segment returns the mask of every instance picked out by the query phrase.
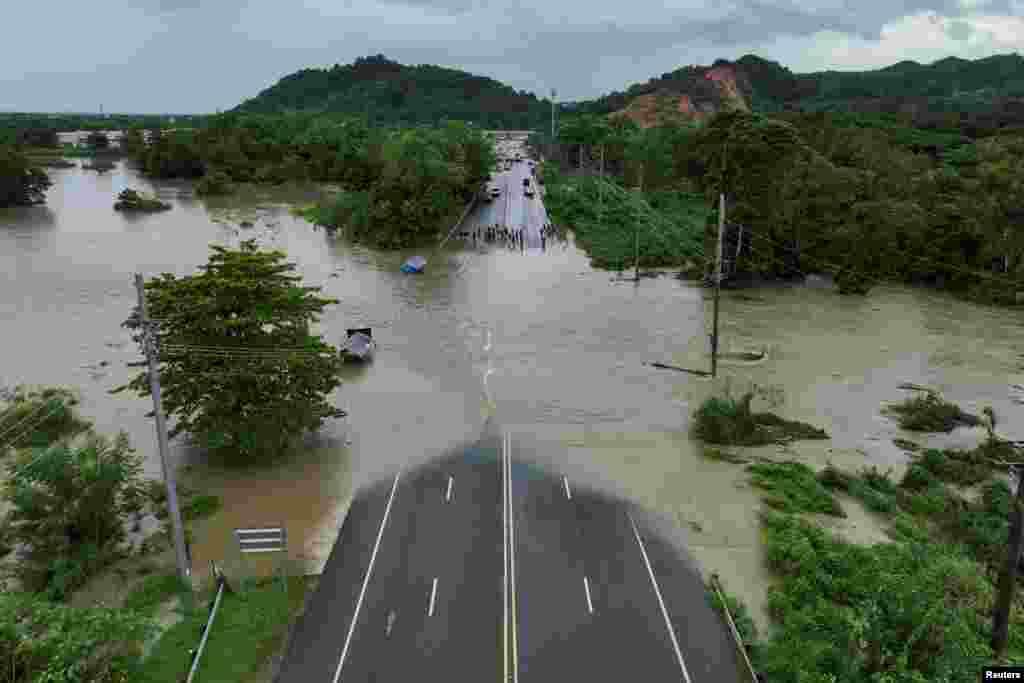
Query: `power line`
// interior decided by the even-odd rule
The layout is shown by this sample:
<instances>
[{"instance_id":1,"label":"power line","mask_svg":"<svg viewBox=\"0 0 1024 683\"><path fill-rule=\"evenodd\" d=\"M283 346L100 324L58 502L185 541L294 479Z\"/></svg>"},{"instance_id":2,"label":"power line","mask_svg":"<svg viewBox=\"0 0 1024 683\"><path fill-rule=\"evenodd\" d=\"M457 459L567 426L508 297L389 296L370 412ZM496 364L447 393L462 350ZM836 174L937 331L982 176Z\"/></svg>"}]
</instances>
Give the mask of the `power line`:
<instances>
[{"instance_id":1,"label":"power line","mask_svg":"<svg viewBox=\"0 0 1024 683\"><path fill-rule=\"evenodd\" d=\"M13 446L52 416L65 407L58 400L58 403L50 407L50 411L44 416L36 421L29 427L23 430L15 437L11 439L0 447L0 452ZM4 434L10 433L8 430Z\"/></svg>"},{"instance_id":2,"label":"power line","mask_svg":"<svg viewBox=\"0 0 1024 683\"><path fill-rule=\"evenodd\" d=\"M263 358L285 358L293 355L318 357L335 354L329 349L318 350L302 348L291 349L285 348L275 348L191 345L185 344L158 344L158 349L172 353L231 356L236 357Z\"/></svg>"},{"instance_id":3,"label":"power line","mask_svg":"<svg viewBox=\"0 0 1024 683\"><path fill-rule=\"evenodd\" d=\"M4 429L0 434L0 440L6 435L12 432L26 422L33 418L44 410L52 405L49 401L42 403L27 415L16 423Z\"/></svg>"},{"instance_id":4,"label":"power line","mask_svg":"<svg viewBox=\"0 0 1024 683\"><path fill-rule=\"evenodd\" d=\"M1003 285L1019 286L1022 281L1016 281L1005 277L979 271L964 268L950 264L941 262L931 258L910 253L904 250L892 248L888 250L908 258L928 262L944 269L955 270L982 279L996 281ZM824 265L835 270L851 270L855 272L861 272L856 269L848 267L836 265L818 257L809 256L798 251L788 245L783 244L772 238L747 228L750 232L804 259ZM865 273L860 274L873 282L884 282L885 278L877 277L870 277Z\"/></svg>"}]
</instances>

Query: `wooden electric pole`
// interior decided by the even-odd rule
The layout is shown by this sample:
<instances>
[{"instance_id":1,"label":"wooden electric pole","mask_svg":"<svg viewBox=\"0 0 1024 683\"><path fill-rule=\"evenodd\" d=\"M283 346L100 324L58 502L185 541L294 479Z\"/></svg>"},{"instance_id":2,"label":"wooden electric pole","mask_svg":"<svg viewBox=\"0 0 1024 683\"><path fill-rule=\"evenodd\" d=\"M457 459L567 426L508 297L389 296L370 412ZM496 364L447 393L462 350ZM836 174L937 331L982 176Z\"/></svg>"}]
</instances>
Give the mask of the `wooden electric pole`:
<instances>
[{"instance_id":1,"label":"wooden electric pole","mask_svg":"<svg viewBox=\"0 0 1024 683\"><path fill-rule=\"evenodd\" d=\"M720 288L722 277L723 242L725 219L725 195L721 192L719 207L719 226L717 246L716 271L713 313L713 322L711 372L712 379L716 377L717 367L717 358L719 343L718 325L719 317L719 306Z\"/></svg>"},{"instance_id":2,"label":"wooden electric pole","mask_svg":"<svg viewBox=\"0 0 1024 683\"><path fill-rule=\"evenodd\" d=\"M1008 632L1011 608L1022 547L1024 547L1024 471L1018 465L1016 469L1017 477L1017 493L1011 509L1008 551L1005 565L999 581L993 619L993 630L991 644L994 651L996 660L1001 660L1005 654L1008 641Z\"/></svg>"},{"instance_id":3,"label":"wooden electric pole","mask_svg":"<svg viewBox=\"0 0 1024 683\"><path fill-rule=\"evenodd\" d=\"M144 347L149 369L149 382L153 400L160 459L167 493L168 506L173 528L173 541L177 563L178 576L185 586L191 587L190 577L191 573L185 543L183 526L178 502L174 472L168 461L168 449L166 425L163 411L157 358L153 342L153 336L147 314L145 299L144 282L141 274L135 273L135 283L138 295Z\"/></svg>"},{"instance_id":4,"label":"wooden electric pole","mask_svg":"<svg viewBox=\"0 0 1024 683\"><path fill-rule=\"evenodd\" d=\"M634 258L635 270L634 281L638 283L639 281L639 221L636 221L634 225ZM638 189L642 199L643 171L643 166L641 162L641 171Z\"/></svg>"}]
</instances>

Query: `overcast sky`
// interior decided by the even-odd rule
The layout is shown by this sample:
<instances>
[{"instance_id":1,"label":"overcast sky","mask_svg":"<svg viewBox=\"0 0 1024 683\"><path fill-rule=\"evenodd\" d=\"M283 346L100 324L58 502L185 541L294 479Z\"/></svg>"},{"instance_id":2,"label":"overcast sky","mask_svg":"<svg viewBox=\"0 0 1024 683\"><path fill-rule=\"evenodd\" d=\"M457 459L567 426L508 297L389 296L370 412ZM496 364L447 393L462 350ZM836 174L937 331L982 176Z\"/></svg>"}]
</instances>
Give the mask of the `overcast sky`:
<instances>
[{"instance_id":1,"label":"overcast sky","mask_svg":"<svg viewBox=\"0 0 1024 683\"><path fill-rule=\"evenodd\" d=\"M297 69L351 63L356 57L380 53L405 64L431 63L489 76L520 89L545 94L557 87L559 100L588 99L690 64L710 64L717 58L735 59L749 52L777 61L795 72L871 69L910 59L926 63L952 55L969 59L1024 50L1024 0L554 0L522 0L504 3L485 0L144 0L93 0L87 3L15 2L5 11L0 43L0 109L27 111L97 111L203 113L232 107Z\"/></svg>"}]
</instances>

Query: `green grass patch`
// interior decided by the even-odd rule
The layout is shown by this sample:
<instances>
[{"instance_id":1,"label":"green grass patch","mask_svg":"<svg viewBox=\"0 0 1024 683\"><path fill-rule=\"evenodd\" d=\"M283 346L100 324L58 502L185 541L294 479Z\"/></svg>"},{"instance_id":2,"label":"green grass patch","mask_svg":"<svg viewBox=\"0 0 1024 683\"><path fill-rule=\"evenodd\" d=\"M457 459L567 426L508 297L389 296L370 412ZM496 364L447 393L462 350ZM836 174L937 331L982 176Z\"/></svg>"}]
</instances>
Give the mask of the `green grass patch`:
<instances>
[{"instance_id":1,"label":"green grass patch","mask_svg":"<svg viewBox=\"0 0 1024 683\"><path fill-rule=\"evenodd\" d=\"M124 608L136 610L147 613L151 613L159 606L171 598L180 594L185 588L176 574L157 574L148 576L134 588L125 601Z\"/></svg>"},{"instance_id":2,"label":"green grass patch","mask_svg":"<svg viewBox=\"0 0 1024 683\"><path fill-rule=\"evenodd\" d=\"M770 413L751 413L750 405L754 393L749 392L738 401L731 398L712 397L705 400L694 414L694 435L701 440L711 444L753 446L775 443L782 443L795 439L829 439L825 431L797 421L790 421Z\"/></svg>"},{"instance_id":3,"label":"green grass patch","mask_svg":"<svg viewBox=\"0 0 1024 683\"><path fill-rule=\"evenodd\" d=\"M185 519L190 520L195 520L205 518L214 514L220 510L222 506L222 501L217 495L203 494L198 494L189 498L182 508L182 514Z\"/></svg>"},{"instance_id":4,"label":"green grass patch","mask_svg":"<svg viewBox=\"0 0 1024 683\"><path fill-rule=\"evenodd\" d=\"M910 398L901 403L889 406L888 410L896 414L901 428L912 431L931 432L949 432L958 426L976 426L981 424L981 420L977 416L964 412L957 406L932 393Z\"/></svg>"},{"instance_id":5,"label":"green grass patch","mask_svg":"<svg viewBox=\"0 0 1024 683\"><path fill-rule=\"evenodd\" d=\"M927 449L918 457L914 460L914 464L918 465L939 480L963 486L969 486L984 482L990 478L993 472L992 464L983 451L978 449L966 451L953 449L942 450L934 449Z\"/></svg>"},{"instance_id":6,"label":"green grass patch","mask_svg":"<svg viewBox=\"0 0 1024 683\"><path fill-rule=\"evenodd\" d=\"M826 488L832 490L840 490L861 501L869 510L886 515L894 514L898 510L899 490L897 486L889 477L889 473L879 472L876 467L866 468L857 476L846 473L829 465L817 477L819 482Z\"/></svg>"},{"instance_id":7,"label":"green grass patch","mask_svg":"<svg viewBox=\"0 0 1024 683\"><path fill-rule=\"evenodd\" d=\"M256 679L268 660L283 643L293 615L301 608L310 582L306 577L289 577L287 600L279 580L268 580L243 593L224 593L195 679L204 683L250 683ZM141 683L167 683L184 679L189 667L188 650L198 646L209 613L201 607L212 600L212 593L208 592L201 596L199 608L164 633L143 665L141 675L136 679Z\"/></svg>"},{"instance_id":8,"label":"green grass patch","mask_svg":"<svg viewBox=\"0 0 1024 683\"><path fill-rule=\"evenodd\" d=\"M786 512L799 512L822 513L842 517L846 516L838 502L824 486L819 482L814 473L809 467L799 462L790 461L781 463L759 463L748 465L747 470L752 473L751 481L754 485L766 491L765 503L774 509Z\"/></svg>"},{"instance_id":9,"label":"green grass patch","mask_svg":"<svg viewBox=\"0 0 1024 683\"><path fill-rule=\"evenodd\" d=\"M768 608L779 629L760 655L757 664L768 680L790 683L816 682L855 683L898 681L921 683L926 680L971 681L992 655L987 642L993 589L975 564L954 548L926 542L882 544L867 548L849 544L792 515L768 511L763 518L769 566L780 578L769 594ZM1019 631L1022 624L1015 623L1012 630Z\"/></svg>"}]
</instances>

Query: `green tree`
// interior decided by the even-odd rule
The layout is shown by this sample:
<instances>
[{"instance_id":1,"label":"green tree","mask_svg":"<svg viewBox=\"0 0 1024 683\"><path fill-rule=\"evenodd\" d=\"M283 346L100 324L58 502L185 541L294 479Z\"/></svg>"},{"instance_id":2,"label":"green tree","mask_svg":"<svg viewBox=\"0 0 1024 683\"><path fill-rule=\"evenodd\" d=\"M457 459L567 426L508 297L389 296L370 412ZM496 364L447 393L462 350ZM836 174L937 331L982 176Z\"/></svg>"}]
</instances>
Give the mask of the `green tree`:
<instances>
[{"instance_id":1,"label":"green tree","mask_svg":"<svg viewBox=\"0 0 1024 683\"><path fill-rule=\"evenodd\" d=\"M117 608L80 608L51 603L33 595L22 593L2 593L0 597L0 680L16 683L125 683L136 680L143 642L154 632L154 626L148 617L136 611Z\"/></svg>"},{"instance_id":2,"label":"green tree","mask_svg":"<svg viewBox=\"0 0 1024 683\"><path fill-rule=\"evenodd\" d=\"M51 599L62 600L93 572L111 558L124 538L123 517L131 510L137 509L141 488L142 460L130 446L126 434L122 431L113 443L101 435L89 434L81 446L59 443L40 449L22 451L8 467L8 482L2 495L13 507L9 517L11 538L27 547L18 568L28 584L46 590Z\"/></svg>"},{"instance_id":3,"label":"green tree","mask_svg":"<svg viewBox=\"0 0 1024 683\"><path fill-rule=\"evenodd\" d=\"M202 273L179 278L167 273L146 283L148 314L161 322L157 332L164 411L177 422L170 436L185 432L214 452L243 457L278 455L296 436L319 428L325 420L345 415L327 400L340 383L341 358L337 349L309 331L309 324L318 320L325 307L339 300L316 296L321 287L299 287L301 277L290 273L296 265L284 262L285 254L279 251L259 252L255 240L245 241L237 251L216 245ZM149 395L148 374L144 372L111 393L131 389L140 396ZM174 346L237 348L226 356L197 353ZM293 348L305 351L288 354L245 354L247 348ZM137 306L124 325L136 332L136 340L141 342Z\"/></svg>"},{"instance_id":4,"label":"green tree","mask_svg":"<svg viewBox=\"0 0 1024 683\"><path fill-rule=\"evenodd\" d=\"M52 183L45 171L33 165L19 148L7 145L0 145L0 207L40 204L45 202L45 193Z\"/></svg>"},{"instance_id":5,"label":"green tree","mask_svg":"<svg viewBox=\"0 0 1024 683\"><path fill-rule=\"evenodd\" d=\"M124 135L122 139L122 146L126 154L133 158L137 158L143 154L146 147L143 129L139 127L133 127L124 131Z\"/></svg>"}]
</instances>

